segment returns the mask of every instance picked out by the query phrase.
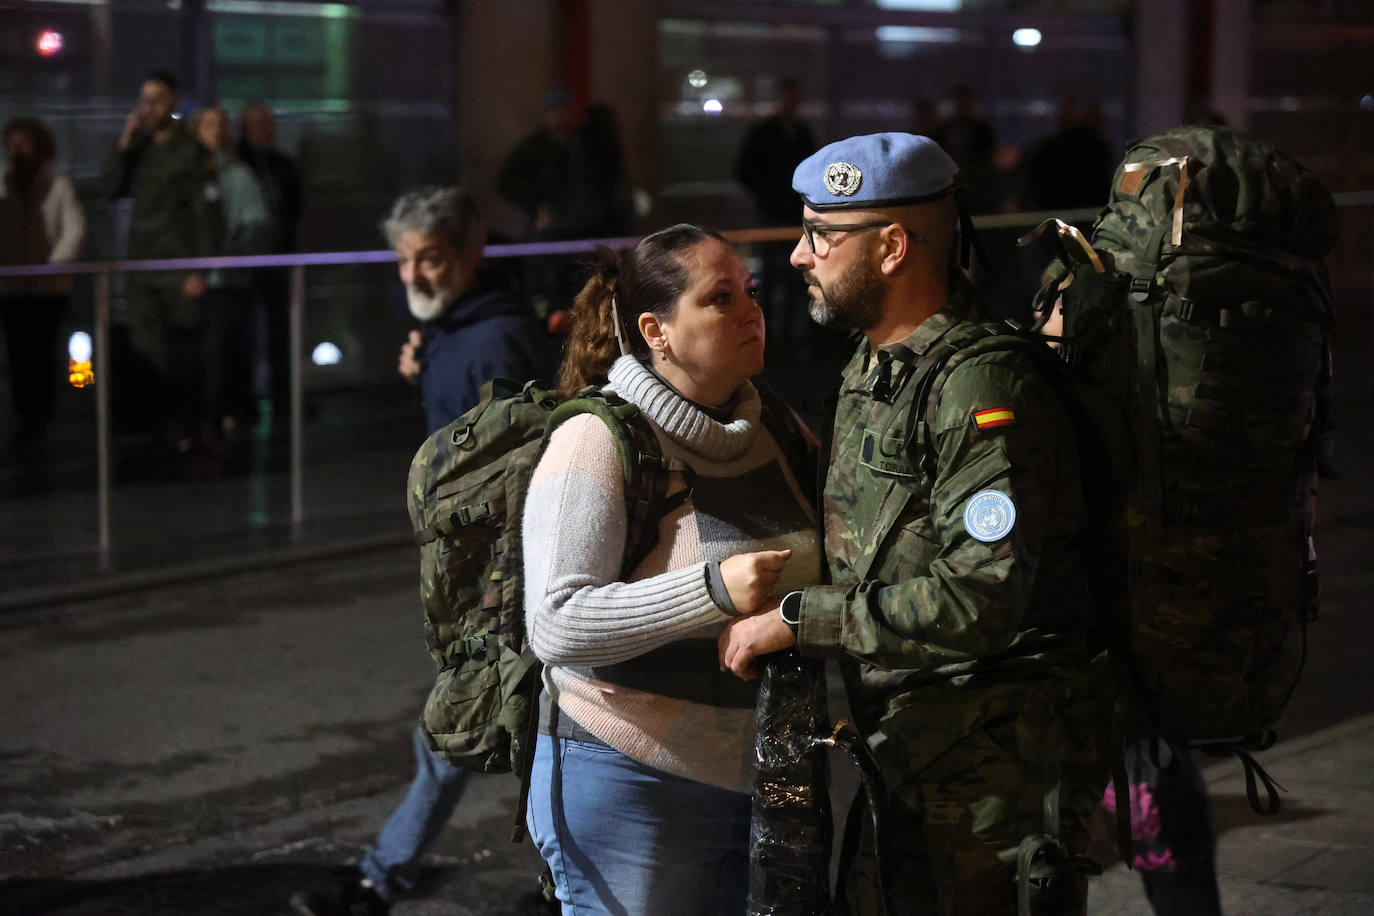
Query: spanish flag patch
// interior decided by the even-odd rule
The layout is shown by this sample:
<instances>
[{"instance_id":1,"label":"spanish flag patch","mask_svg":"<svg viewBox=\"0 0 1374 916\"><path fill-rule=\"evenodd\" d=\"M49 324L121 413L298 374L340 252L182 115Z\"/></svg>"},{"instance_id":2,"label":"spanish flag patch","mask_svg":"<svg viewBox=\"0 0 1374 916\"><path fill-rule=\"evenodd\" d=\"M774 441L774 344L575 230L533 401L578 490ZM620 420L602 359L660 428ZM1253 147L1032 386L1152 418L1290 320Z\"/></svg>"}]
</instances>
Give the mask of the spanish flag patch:
<instances>
[{"instance_id":1,"label":"spanish flag patch","mask_svg":"<svg viewBox=\"0 0 1374 916\"><path fill-rule=\"evenodd\" d=\"M996 407L973 412L973 420L978 429L988 429L1015 424L1015 417L1014 410L1010 407Z\"/></svg>"}]
</instances>

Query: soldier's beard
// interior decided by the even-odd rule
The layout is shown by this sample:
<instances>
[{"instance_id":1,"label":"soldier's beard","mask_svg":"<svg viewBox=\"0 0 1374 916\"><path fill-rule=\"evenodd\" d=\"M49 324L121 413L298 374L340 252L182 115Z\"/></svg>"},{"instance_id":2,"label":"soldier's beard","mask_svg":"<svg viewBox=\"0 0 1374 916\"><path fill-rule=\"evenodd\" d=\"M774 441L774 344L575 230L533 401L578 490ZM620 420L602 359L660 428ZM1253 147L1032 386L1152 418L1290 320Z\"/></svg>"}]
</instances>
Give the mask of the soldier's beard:
<instances>
[{"instance_id":1,"label":"soldier's beard","mask_svg":"<svg viewBox=\"0 0 1374 916\"><path fill-rule=\"evenodd\" d=\"M407 302L409 310L414 317L422 321L430 321L441 315L455 299L452 290L446 287L435 287L432 294L428 295L420 291L413 286L407 285L406 290Z\"/></svg>"},{"instance_id":2,"label":"soldier's beard","mask_svg":"<svg viewBox=\"0 0 1374 916\"><path fill-rule=\"evenodd\" d=\"M883 282L880 274L867 257L859 257L828 287L822 287L813 274L806 273L803 278L819 290L819 297L811 300L809 310L812 320L822 326L846 324L862 331L870 330L878 324L882 316Z\"/></svg>"}]
</instances>

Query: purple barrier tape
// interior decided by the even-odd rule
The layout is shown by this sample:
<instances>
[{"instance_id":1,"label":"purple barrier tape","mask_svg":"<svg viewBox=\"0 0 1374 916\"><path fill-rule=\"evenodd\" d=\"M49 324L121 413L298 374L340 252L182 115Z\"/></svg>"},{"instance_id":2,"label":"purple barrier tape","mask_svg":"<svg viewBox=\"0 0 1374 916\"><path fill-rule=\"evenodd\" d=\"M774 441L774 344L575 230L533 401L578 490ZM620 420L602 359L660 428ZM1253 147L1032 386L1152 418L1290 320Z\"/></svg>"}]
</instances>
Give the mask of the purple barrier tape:
<instances>
[{"instance_id":1,"label":"purple barrier tape","mask_svg":"<svg viewBox=\"0 0 1374 916\"><path fill-rule=\"evenodd\" d=\"M184 271L235 268L250 268L388 263L393 263L397 257L392 249L377 250L296 254L68 263L55 264L0 266L0 278L7 277L98 274L108 272ZM571 241L490 245L485 248L484 256L488 258L516 257L583 253L594 251L599 245L615 249L630 247L638 241L638 237L618 237Z\"/></svg>"},{"instance_id":2,"label":"purple barrier tape","mask_svg":"<svg viewBox=\"0 0 1374 916\"><path fill-rule=\"evenodd\" d=\"M387 263L395 262L395 253L389 249L297 254L55 264L0 266L0 278L8 277L97 274L115 271L133 272L225 268L249 268ZM486 258L544 256L589 253L601 246L617 249L629 248L640 240L637 236L611 238L488 245L483 252ZM1056 216L1069 222L1091 222L1100 210L1086 208L1074 210L985 215L973 217L974 226L980 229L997 229L1035 226L1047 218ZM737 244L771 241L794 241L800 236L800 226L728 231L721 234ZM1334 193L1335 202L1342 207L1374 204L1374 191Z\"/></svg>"}]
</instances>

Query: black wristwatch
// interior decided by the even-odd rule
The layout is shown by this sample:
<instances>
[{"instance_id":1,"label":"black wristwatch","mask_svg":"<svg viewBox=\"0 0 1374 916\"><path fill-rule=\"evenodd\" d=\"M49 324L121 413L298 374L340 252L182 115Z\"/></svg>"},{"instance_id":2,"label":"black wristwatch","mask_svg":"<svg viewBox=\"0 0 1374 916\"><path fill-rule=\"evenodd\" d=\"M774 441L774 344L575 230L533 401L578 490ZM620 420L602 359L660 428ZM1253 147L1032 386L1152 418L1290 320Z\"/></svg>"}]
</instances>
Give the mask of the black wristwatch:
<instances>
[{"instance_id":1,"label":"black wristwatch","mask_svg":"<svg viewBox=\"0 0 1374 916\"><path fill-rule=\"evenodd\" d=\"M784 596L780 603L780 615L783 621L790 628L795 636L798 632L800 621L800 613L802 597L802 591L798 590L790 592Z\"/></svg>"}]
</instances>

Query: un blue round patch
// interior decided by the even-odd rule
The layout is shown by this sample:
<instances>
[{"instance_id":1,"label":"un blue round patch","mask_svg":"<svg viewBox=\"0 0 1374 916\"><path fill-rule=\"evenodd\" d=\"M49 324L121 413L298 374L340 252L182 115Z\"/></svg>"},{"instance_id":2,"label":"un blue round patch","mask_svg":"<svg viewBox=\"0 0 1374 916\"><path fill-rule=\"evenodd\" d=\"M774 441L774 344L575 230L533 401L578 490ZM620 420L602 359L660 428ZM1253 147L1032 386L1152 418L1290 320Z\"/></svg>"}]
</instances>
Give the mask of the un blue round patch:
<instances>
[{"instance_id":1,"label":"un blue round patch","mask_svg":"<svg viewBox=\"0 0 1374 916\"><path fill-rule=\"evenodd\" d=\"M974 538L983 542L991 542L999 540L1004 537L1012 530L1016 515L1015 507L1011 499L1000 491L988 489L977 493L968 500L964 514L964 523L967 531Z\"/></svg>"}]
</instances>

